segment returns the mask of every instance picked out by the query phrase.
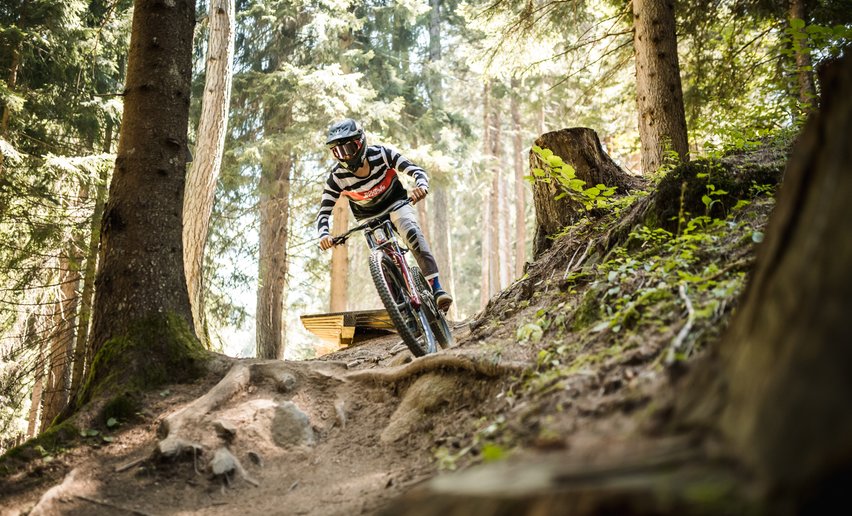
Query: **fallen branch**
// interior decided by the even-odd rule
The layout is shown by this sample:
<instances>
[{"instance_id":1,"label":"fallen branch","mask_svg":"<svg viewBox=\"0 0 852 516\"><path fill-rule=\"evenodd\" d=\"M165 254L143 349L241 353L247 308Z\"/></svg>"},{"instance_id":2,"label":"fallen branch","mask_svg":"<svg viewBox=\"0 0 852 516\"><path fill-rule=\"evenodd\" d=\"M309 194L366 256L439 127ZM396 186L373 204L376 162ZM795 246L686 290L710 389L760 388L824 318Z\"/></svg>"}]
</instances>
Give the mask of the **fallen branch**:
<instances>
[{"instance_id":1,"label":"fallen branch","mask_svg":"<svg viewBox=\"0 0 852 516\"><path fill-rule=\"evenodd\" d=\"M146 456L135 460L120 466L115 467L114 471L117 473L123 472L146 461L150 457Z\"/></svg>"}]
</instances>

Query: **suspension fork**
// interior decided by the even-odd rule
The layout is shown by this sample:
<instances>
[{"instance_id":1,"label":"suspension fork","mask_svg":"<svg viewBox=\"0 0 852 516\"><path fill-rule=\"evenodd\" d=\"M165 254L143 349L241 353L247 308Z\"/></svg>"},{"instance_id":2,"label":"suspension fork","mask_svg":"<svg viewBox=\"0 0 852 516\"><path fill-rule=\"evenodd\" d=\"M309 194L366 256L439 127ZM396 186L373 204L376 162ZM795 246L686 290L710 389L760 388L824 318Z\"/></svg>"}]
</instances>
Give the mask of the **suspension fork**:
<instances>
[{"instance_id":1,"label":"suspension fork","mask_svg":"<svg viewBox=\"0 0 852 516\"><path fill-rule=\"evenodd\" d=\"M413 277L403 255L398 251L394 250L389 253L392 259L398 268L402 273L408 289L412 304L415 309L419 309L421 305L421 301L419 293L417 290Z\"/></svg>"}]
</instances>

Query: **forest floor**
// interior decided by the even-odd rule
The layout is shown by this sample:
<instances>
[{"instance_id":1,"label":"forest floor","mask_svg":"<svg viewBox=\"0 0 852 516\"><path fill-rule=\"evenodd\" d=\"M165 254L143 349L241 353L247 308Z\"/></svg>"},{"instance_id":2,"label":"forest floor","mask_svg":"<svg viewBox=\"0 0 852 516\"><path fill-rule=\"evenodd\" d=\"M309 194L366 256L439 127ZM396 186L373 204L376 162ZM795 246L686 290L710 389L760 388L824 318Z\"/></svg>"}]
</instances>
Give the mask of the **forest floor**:
<instances>
[{"instance_id":1,"label":"forest floor","mask_svg":"<svg viewBox=\"0 0 852 516\"><path fill-rule=\"evenodd\" d=\"M74 435L54 444L31 444L0 462L0 514L274 514L319 515L393 513L397 498L440 481L452 485L455 472L497 465L569 463L589 471L611 459L626 465L656 449L679 456L692 453L691 442L666 425L678 376L721 336L740 295L774 201L770 193L780 179L786 157L785 145L750 149L712 165L709 179L699 164L670 172L675 197L665 197L665 183L608 214L582 219L527 268L527 274L494 299L476 318L454 324L456 347L415 360L394 335L374 340L304 362L244 360L215 357L208 375L191 384L174 385L146 394L136 415L107 423L98 418L97 404L73 417ZM679 199L681 213L706 213L701 222L666 233L648 220L663 220L660 210ZM699 201L708 184L731 193L716 215ZM163 441L189 451L174 458L164 458ZM686 182L696 183L699 203L689 207Z\"/></svg>"}]
</instances>

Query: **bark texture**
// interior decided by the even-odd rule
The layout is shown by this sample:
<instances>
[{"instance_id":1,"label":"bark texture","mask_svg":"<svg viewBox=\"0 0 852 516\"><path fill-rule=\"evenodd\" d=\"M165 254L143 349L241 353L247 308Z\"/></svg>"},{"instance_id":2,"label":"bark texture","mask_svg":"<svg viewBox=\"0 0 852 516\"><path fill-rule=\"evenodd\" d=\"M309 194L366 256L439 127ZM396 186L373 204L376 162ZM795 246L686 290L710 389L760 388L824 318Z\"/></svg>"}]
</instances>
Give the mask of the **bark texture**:
<instances>
[{"instance_id":1,"label":"bark texture","mask_svg":"<svg viewBox=\"0 0 852 516\"><path fill-rule=\"evenodd\" d=\"M847 58L822 78L823 90L820 113L809 121L789 163L769 229L758 256L758 266L746 294L745 301L721 349L724 384L727 400L717 424L733 445L736 453L766 482L768 491L806 497L805 503L824 503L831 508L831 496L842 496L833 490L847 483L852 468L852 330L848 320L852 309L852 204L852 177L849 173L852 151L847 138L852 130L852 59Z\"/></svg>"},{"instance_id":2,"label":"bark texture","mask_svg":"<svg viewBox=\"0 0 852 516\"><path fill-rule=\"evenodd\" d=\"M433 173L430 184L433 211L431 220L434 230L430 238L440 273L440 280L444 289L453 294L455 290L455 278L452 266L453 262L450 225L450 196L447 186L448 180L447 176L439 177ZM438 70L442 57L442 32L441 28L443 12L442 0L430 0L431 7L429 29L429 59L434 68L431 72L430 79L431 99L432 109L438 117L443 118L444 107L442 74ZM450 307L450 318L457 318L457 302Z\"/></svg>"},{"instance_id":3,"label":"bark texture","mask_svg":"<svg viewBox=\"0 0 852 516\"><path fill-rule=\"evenodd\" d=\"M622 169L606 154L595 131L587 128L569 128L543 134L535 141L535 145L549 150L574 167L577 178L586 182L586 186L601 184L611 187L616 187L619 194L627 193L639 185L639 180ZM547 237L559 231L566 226L571 224L583 213L581 208L567 196L558 200L554 199L560 192L556 182L537 180L533 186L533 198L536 216L536 230L533 253L535 258L550 247L551 242ZM531 151L529 157L531 168L545 168L540 158Z\"/></svg>"},{"instance_id":4,"label":"bark texture","mask_svg":"<svg viewBox=\"0 0 852 516\"><path fill-rule=\"evenodd\" d=\"M491 99L490 146L490 172L492 176L491 195L491 219L489 227L491 231L490 268L490 297L497 295L508 283L507 265L508 252L506 210L506 189L503 168L502 136L502 118L500 114L502 110L502 104L498 98L494 97Z\"/></svg>"},{"instance_id":5,"label":"bark texture","mask_svg":"<svg viewBox=\"0 0 852 516\"><path fill-rule=\"evenodd\" d=\"M275 359L282 359L285 349L285 333L284 302L286 298L286 289L288 265L287 243L288 237L290 181L291 177L292 159L288 156L284 156L269 170L264 170L260 184L259 282L256 313L256 341L258 358Z\"/></svg>"},{"instance_id":6,"label":"bark texture","mask_svg":"<svg viewBox=\"0 0 852 516\"><path fill-rule=\"evenodd\" d=\"M482 195L481 246L480 308L485 308L491 296L490 262L492 211L490 192L483 190ZM490 144L491 132L489 128L490 99L491 93L490 82L485 82L483 89L483 150L482 155L486 160L485 171L489 170L487 160L490 155Z\"/></svg>"},{"instance_id":7,"label":"bark texture","mask_svg":"<svg viewBox=\"0 0 852 516\"><path fill-rule=\"evenodd\" d=\"M82 379L89 369L93 358L88 345L89 330L92 317L92 308L101 224L106 198L106 187L108 172L105 167L100 174L95 196L95 204L89 230L89 240L86 247L85 268L83 275L83 282L80 297L80 305L74 354L74 363L71 387L72 395L78 393L83 383ZM105 133L103 151L110 154L112 145L112 124L108 122Z\"/></svg>"},{"instance_id":8,"label":"bark texture","mask_svg":"<svg viewBox=\"0 0 852 516\"><path fill-rule=\"evenodd\" d=\"M813 63L810 50L807 46L808 41L805 39L800 41L794 49L798 90L798 96L801 109L806 112L812 111L816 98L816 92L813 69ZM789 18L801 20L808 23L808 12L806 0L790 0L789 9Z\"/></svg>"},{"instance_id":9,"label":"bark texture","mask_svg":"<svg viewBox=\"0 0 852 516\"><path fill-rule=\"evenodd\" d=\"M59 259L59 298L53 306L54 312L54 327L51 337L50 363L43 410L43 428L47 428L51 422L68 405L72 376L74 351L76 346L77 328L76 322L79 303L78 292L81 282L82 254L84 234L76 226L68 237L63 254ZM85 200L88 196L88 188L83 184L77 197Z\"/></svg>"},{"instance_id":10,"label":"bark texture","mask_svg":"<svg viewBox=\"0 0 852 516\"><path fill-rule=\"evenodd\" d=\"M523 276L526 259L526 191L524 175L523 157L522 128L519 104L517 96L513 94L511 98L510 110L512 121L512 131L515 199L514 198L515 242L514 277L518 278ZM512 90L517 92L520 86L518 80L513 78L512 83Z\"/></svg>"},{"instance_id":11,"label":"bark texture","mask_svg":"<svg viewBox=\"0 0 852 516\"><path fill-rule=\"evenodd\" d=\"M40 413L44 383L44 370L45 364L43 358L44 344L44 340L38 336L38 315L34 312L29 315L26 322L25 336L27 348L37 347L37 354L34 364L34 381L28 420L27 437L34 437L40 428Z\"/></svg>"},{"instance_id":12,"label":"bark texture","mask_svg":"<svg viewBox=\"0 0 852 516\"><path fill-rule=\"evenodd\" d=\"M202 111L198 128L198 138L194 158L188 174L183 203L184 217L183 225L184 265L192 311L195 333L204 344L208 341L204 308L203 261L215 191L221 165L226 133L232 80L232 64L234 52L235 17L234 0L211 0L208 13L209 30L205 85L202 101Z\"/></svg>"},{"instance_id":13,"label":"bark texture","mask_svg":"<svg viewBox=\"0 0 852 516\"><path fill-rule=\"evenodd\" d=\"M192 324L183 263L182 234L182 206L186 175L188 114L190 89L192 40L195 21L195 2L191 0L158 1L137 0L134 5L123 115L117 157L101 231L102 241L96 285L92 337L93 357L104 351L100 368L89 375L89 384L95 391L107 377L128 381L156 365L162 366L160 378L180 379L175 368L184 369L197 361L191 356L192 341L170 338L181 330L174 325ZM144 325L152 337L169 335L168 339L139 339ZM119 377L117 361L123 362ZM113 349L105 350L105 344L111 344Z\"/></svg>"},{"instance_id":14,"label":"bark texture","mask_svg":"<svg viewBox=\"0 0 852 516\"><path fill-rule=\"evenodd\" d=\"M348 275L349 265L348 249L346 244L332 248L330 290L330 312L341 312L347 310ZM333 223L331 235L343 234L348 228L350 212L347 199L341 195L334 207L332 218Z\"/></svg>"},{"instance_id":15,"label":"bark texture","mask_svg":"<svg viewBox=\"0 0 852 516\"><path fill-rule=\"evenodd\" d=\"M633 0L634 30L634 43L637 89L637 98L643 174L654 173L662 163L667 147L676 152L682 161L688 160L688 141L678 56L674 6L674 0Z\"/></svg>"}]
</instances>

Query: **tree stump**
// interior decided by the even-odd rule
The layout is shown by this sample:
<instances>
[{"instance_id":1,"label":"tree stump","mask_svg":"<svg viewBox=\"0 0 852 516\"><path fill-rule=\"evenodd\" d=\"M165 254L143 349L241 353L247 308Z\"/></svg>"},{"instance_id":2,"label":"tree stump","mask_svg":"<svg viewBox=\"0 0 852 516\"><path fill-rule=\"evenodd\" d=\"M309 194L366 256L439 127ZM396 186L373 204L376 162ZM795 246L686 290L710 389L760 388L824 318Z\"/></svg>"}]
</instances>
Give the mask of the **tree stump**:
<instances>
[{"instance_id":1,"label":"tree stump","mask_svg":"<svg viewBox=\"0 0 852 516\"><path fill-rule=\"evenodd\" d=\"M586 187L603 184L609 187L616 187L617 194L625 194L639 186L641 180L622 169L605 152L595 131L591 129L579 127L559 130L543 134L535 141L535 145L549 150L574 167L577 178L586 182ZM554 181L548 181L537 178L533 186L533 196L536 215L536 231L532 256L536 258L551 246L551 241L546 238L576 221L584 213L584 208L568 197L556 198L561 192L559 184ZM538 155L530 151L529 159L530 169L546 167Z\"/></svg>"}]
</instances>

